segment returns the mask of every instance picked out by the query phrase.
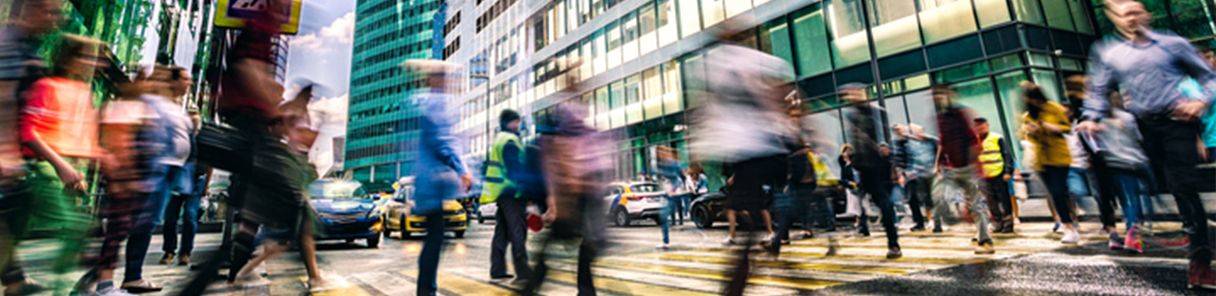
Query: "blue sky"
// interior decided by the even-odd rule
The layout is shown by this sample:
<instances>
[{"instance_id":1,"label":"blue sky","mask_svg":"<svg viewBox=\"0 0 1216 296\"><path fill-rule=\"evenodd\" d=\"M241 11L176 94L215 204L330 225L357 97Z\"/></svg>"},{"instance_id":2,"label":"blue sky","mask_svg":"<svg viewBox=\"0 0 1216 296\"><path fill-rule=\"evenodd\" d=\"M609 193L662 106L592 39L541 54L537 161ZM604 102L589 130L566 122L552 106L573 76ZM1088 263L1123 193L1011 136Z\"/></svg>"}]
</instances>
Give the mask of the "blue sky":
<instances>
[{"instance_id":1,"label":"blue sky","mask_svg":"<svg viewBox=\"0 0 1216 296\"><path fill-rule=\"evenodd\" d=\"M352 42L353 37L355 0L305 0L301 15L300 33L292 39L289 51L287 81L289 85L301 80L309 80L323 85L326 90L319 95L328 98L340 97L348 93Z\"/></svg>"}]
</instances>

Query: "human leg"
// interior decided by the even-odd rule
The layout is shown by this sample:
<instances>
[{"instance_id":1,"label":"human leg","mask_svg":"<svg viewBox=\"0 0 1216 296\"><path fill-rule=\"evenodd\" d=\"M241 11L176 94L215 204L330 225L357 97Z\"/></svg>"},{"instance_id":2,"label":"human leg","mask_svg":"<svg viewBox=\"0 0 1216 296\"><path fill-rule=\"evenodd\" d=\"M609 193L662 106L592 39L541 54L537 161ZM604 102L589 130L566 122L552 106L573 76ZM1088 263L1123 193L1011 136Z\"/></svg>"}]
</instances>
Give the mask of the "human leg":
<instances>
[{"instance_id":1,"label":"human leg","mask_svg":"<svg viewBox=\"0 0 1216 296\"><path fill-rule=\"evenodd\" d=\"M499 200L495 215L496 220L491 242L490 271L491 278L504 278L509 277L506 270L506 265L505 256L509 242L508 235L508 223L505 221L506 217L504 208Z\"/></svg>"},{"instance_id":2,"label":"human leg","mask_svg":"<svg viewBox=\"0 0 1216 296\"><path fill-rule=\"evenodd\" d=\"M165 209L164 218L165 223L162 226L162 239L163 237L162 249L164 256L161 262L163 264L171 263L178 248L178 230L177 228L180 214L185 203L185 198L178 195L173 195L169 200ZM169 262L165 262L166 258Z\"/></svg>"},{"instance_id":3,"label":"human leg","mask_svg":"<svg viewBox=\"0 0 1216 296\"><path fill-rule=\"evenodd\" d=\"M438 211L426 215L426 228L427 232L423 247L419 258L419 273L417 287L417 295L436 295L438 290L437 277L437 271L445 237L444 225L445 221L442 212Z\"/></svg>"},{"instance_id":4,"label":"human leg","mask_svg":"<svg viewBox=\"0 0 1216 296\"><path fill-rule=\"evenodd\" d=\"M504 220L508 225L508 238L511 249L512 262L517 277L525 279L530 277L530 269L527 257L526 242L527 229L526 222L526 206L525 201L518 199L509 199L500 201L500 205L505 209L504 213L506 216Z\"/></svg>"}]
</instances>

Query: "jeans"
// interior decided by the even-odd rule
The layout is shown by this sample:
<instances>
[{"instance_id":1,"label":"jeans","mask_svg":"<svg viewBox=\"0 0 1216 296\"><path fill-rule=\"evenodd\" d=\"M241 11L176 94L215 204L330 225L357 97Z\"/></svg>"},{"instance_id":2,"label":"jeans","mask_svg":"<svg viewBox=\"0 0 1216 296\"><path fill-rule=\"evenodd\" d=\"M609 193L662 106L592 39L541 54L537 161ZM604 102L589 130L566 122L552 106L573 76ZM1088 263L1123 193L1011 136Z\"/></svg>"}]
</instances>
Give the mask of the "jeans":
<instances>
[{"instance_id":1,"label":"jeans","mask_svg":"<svg viewBox=\"0 0 1216 296\"><path fill-rule=\"evenodd\" d=\"M895 216L894 205L889 197L894 184L890 179L890 170L882 168L866 168L858 167L862 182L862 191L869 195L874 203L878 206L881 213L881 222L886 233L888 247L892 248L899 247L898 240L898 229L895 225ZM861 230L868 233L868 227L869 223L863 204L860 219L862 221Z\"/></svg>"},{"instance_id":2,"label":"jeans","mask_svg":"<svg viewBox=\"0 0 1216 296\"><path fill-rule=\"evenodd\" d=\"M906 195L908 199L909 208L912 213L913 220L917 226L923 227L926 221L925 217L921 210L929 210L933 208L933 202L931 196L931 191L933 180L933 176L925 176L923 177L917 177L909 179L906 184Z\"/></svg>"},{"instance_id":3,"label":"jeans","mask_svg":"<svg viewBox=\"0 0 1216 296\"><path fill-rule=\"evenodd\" d=\"M952 187L962 191L964 201L974 219L977 229L977 237L980 242L990 241L988 211L986 200L982 195L979 190L975 167L970 166L955 168L943 168L939 179L933 189L933 195L935 200L934 215L944 218L948 213L948 209L951 205L946 196L947 188Z\"/></svg>"},{"instance_id":4,"label":"jeans","mask_svg":"<svg viewBox=\"0 0 1216 296\"><path fill-rule=\"evenodd\" d=\"M799 188L795 184L791 189L784 193L775 194L777 208L776 223L776 232L771 241L771 245L775 250L779 250L782 240L790 240L790 231L795 222L801 222L804 229L811 229L811 220L808 214L808 210L815 187L811 186Z\"/></svg>"},{"instance_id":5,"label":"jeans","mask_svg":"<svg viewBox=\"0 0 1216 296\"><path fill-rule=\"evenodd\" d=\"M183 167L167 166L156 191L149 195L132 228L125 247L125 259L124 282L131 282L142 279L143 263L149 249L154 229L163 223L167 204L179 179L191 175Z\"/></svg>"},{"instance_id":6,"label":"jeans","mask_svg":"<svg viewBox=\"0 0 1216 296\"><path fill-rule=\"evenodd\" d=\"M556 220L549 225L550 231L542 240L536 266L524 289L519 294L524 295L535 295L545 280L548 271L547 256L549 248L556 244L567 243L579 241L576 269L576 276L577 296L592 296L597 295L591 265L600 252L604 242L602 237L605 219L603 215L605 211L605 204L598 196L590 195L582 196L565 196L561 198L571 198L579 200L576 206L559 215L570 218Z\"/></svg>"},{"instance_id":7,"label":"jeans","mask_svg":"<svg viewBox=\"0 0 1216 296\"><path fill-rule=\"evenodd\" d=\"M174 194L170 200L165 215L165 222L162 229L164 241L162 251L167 254L189 255L192 253L195 234L198 226L201 197L195 194ZM177 230L179 215L181 222L181 240L180 249L175 250L178 246L177 236L178 232Z\"/></svg>"},{"instance_id":8,"label":"jeans","mask_svg":"<svg viewBox=\"0 0 1216 296\"><path fill-rule=\"evenodd\" d=\"M492 277L507 275L505 257L508 245L511 247L512 259L517 278L529 278L530 270L527 257L526 242L527 229L526 222L526 207L525 200L510 197L515 195L510 189L503 192L503 198L499 198L497 202L498 206L496 216L496 223L492 239L491 260L490 272Z\"/></svg>"},{"instance_id":9,"label":"jeans","mask_svg":"<svg viewBox=\"0 0 1216 296\"><path fill-rule=\"evenodd\" d=\"M1114 191L1123 201L1123 209L1124 221L1127 228L1130 229L1140 221L1141 210L1142 206L1140 196L1145 192L1141 186L1140 178L1136 171L1124 169L1108 168L1111 179L1115 184Z\"/></svg>"},{"instance_id":10,"label":"jeans","mask_svg":"<svg viewBox=\"0 0 1216 296\"><path fill-rule=\"evenodd\" d=\"M831 187L817 187L811 194L810 206L811 218L820 227L830 229L835 229L835 219L836 215L833 208L832 201L833 196L843 195L843 191L841 187L837 186Z\"/></svg>"},{"instance_id":11,"label":"jeans","mask_svg":"<svg viewBox=\"0 0 1216 296\"><path fill-rule=\"evenodd\" d=\"M663 244L665 245L670 243L669 234L671 224L674 217L679 210L679 196L675 196L671 197L667 197L665 205L661 208L658 220L661 230Z\"/></svg>"},{"instance_id":12,"label":"jeans","mask_svg":"<svg viewBox=\"0 0 1216 296\"><path fill-rule=\"evenodd\" d=\"M426 216L426 236L419 259L419 269L417 287L416 291L418 295L436 295L438 290L437 277L438 267L445 238L445 221L442 211L437 211Z\"/></svg>"},{"instance_id":13,"label":"jeans","mask_svg":"<svg viewBox=\"0 0 1216 296\"><path fill-rule=\"evenodd\" d=\"M986 178L984 187L990 211L994 220L997 222L996 228L1002 230L1007 228L1012 229L1014 218L1013 213L1012 198L1010 193L1009 182L999 176L992 178Z\"/></svg>"},{"instance_id":14,"label":"jeans","mask_svg":"<svg viewBox=\"0 0 1216 296\"><path fill-rule=\"evenodd\" d=\"M1069 168L1062 166L1043 166L1039 174L1050 195L1061 223L1069 224L1073 222L1070 200Z\"/></svg>"},{"instance_id":15,"label":"jeans","mask_svg":"<svg viewBox=\"0 0 1216 296\"><path fill-rule=\"evenodd\" d=\"M1099 208L1100 220L1103 226L1113 228L1116 224L1116 218L1114 214L1114 209L1117 203L1123 203L1120 190L1117 188L1121 186L1117 180L1115 169L1106 165L1103 160L1094 161L1093 172L1095 172L1096 188L1098 189L1094 193Z\"/></svg>"},{"instance_id":16,"label":"jeans","mask_svg":"<svg viewBox=\"0 0 1216 296\"><path fill-rule=\"evenodd\" d=\"M1189 221L1192 229L1188 234L1191 241L1189 257L1192 263L1209 266L1211 259L1210 241L1205 209L1198 193L1198 184L1211 181L1201 179L1195 165L1199 164L1199 154L1195 146L1196 137L1202 130L1197 122L1180 122L1165 118L1138 118L1138 126L1143 137L1144 148L1152 166L1163 172L1168 188L1175 198L1184 220Z\"/></svg>"}]
</instances>

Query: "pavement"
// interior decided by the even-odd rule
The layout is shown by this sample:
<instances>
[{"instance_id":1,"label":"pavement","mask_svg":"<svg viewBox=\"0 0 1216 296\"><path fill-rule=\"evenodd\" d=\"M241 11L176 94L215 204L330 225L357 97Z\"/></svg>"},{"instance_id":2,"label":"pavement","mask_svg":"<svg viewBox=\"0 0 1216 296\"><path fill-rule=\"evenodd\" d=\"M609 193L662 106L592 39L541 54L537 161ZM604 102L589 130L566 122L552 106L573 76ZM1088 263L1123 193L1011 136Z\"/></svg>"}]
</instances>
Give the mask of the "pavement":
<instances>
[{"instance_id":1,"label":"pavement","mask_svg":"<svg viewBox=\"0 0 1216 296\"><path fill-rule=\"evenodd\" d=\"M1081 246L1067 247L1058 243L1059 235L1051 232L1051 223L1027 222L1019 225L1019 233L996 235L996 255L974 255L970 242L974 227L959 224L940 234L901 231L904 259L885 260L885 240L876 224L874 236L862 237L850 231L821 233L812 238L796 239L775 258L757 250L747 295L799 295L804 294L849 295L935 294L946 295L1189 295L1197 293L1185 289L1185 251L1162 246L1180 227L1175 223L1155 223L1153 231L1159 235L1149 238L1149 253L1137 254L1106 250L1106 239L1097 233L1098 224L1082 223L1085 241ZM608 229L613 245L595 264L595 284L603 295L720 295L736 247L722 245L726 229L700 230L688 224L673 228L670 250L655 249L661 237L657 225L648 224ZM314 295L414 295L418 253L422 243L419 237L401 239L395 234L376 249L369 249L361 242L321 242L318 262L328 278L347 283L343 288L320 292ZM514 295L519 289L509 281L490 280L488 275L490 242L494 224L474 224L464 239L450 238L441 263L439 283L443 295ZM221 283L211 285L207 295L308 295L303 267L294 254L268 262L267 271L272 284L266 287L245 289ZM156 237L146 263L145 278L168 286L168 291L149 295L171 295L192 274L188 267L157 265L161 256L160 237ZM554 250L556 261L551 278L542 288L542 295L576 295L573 247ZM54 246L45 240L23 243L20 254L33 278L46 284L56 281L46 267ZM219 237L213 233L199 236L196 260L204 258L219 245ZM61 277L74 282L79 272Z\"/></svg>"}]
</instances>

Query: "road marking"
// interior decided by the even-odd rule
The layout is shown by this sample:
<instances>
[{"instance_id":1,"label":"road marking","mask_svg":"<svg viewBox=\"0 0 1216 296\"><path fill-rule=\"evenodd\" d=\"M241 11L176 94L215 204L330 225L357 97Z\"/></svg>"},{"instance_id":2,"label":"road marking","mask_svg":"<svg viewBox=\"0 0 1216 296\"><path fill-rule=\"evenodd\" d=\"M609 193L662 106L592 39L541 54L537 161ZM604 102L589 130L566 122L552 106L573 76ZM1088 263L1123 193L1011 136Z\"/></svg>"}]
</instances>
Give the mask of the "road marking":
<instances>
[{"instance_id":1,"label":"road marking","mask_svg":"<svg viewBox=\"0 0 1216 296\"><path fill-rule=\"evenodd\" d=\"M445 294L483 296L510 296L518 294L515 291L491 284L467 278L456 274L440 271L437 275L437 280L439 288ZM417 270L410 269L397 272L417 282Z\"/></svg>"},{"instance_id":2,"label":"road marking","mask_svg":"<svg viewBox=\"0 0 1216 296\"><path fill-rule=\"evenodd\" d=\"M728 277L721 272L710 269L675 266L668 264L649 264L629 261L618 258L604 258L596 261L595 266L604 269L624 269L647 272L653 272L676 276L722 281L729 281ZM764 274L759 274L754 272L748 280L750 284L766 285L803 290L813 290L840 284L845 282L810 278L801 278Z\"/></svg>"},{"instance_id":3,"label":"road marking","mask_svg":"<svg viewBox=\"0 0 1216 296\"><path fill-rule=\"evenodd\" d=\"M684 290L676 288L658 285L649 284L637 281L621 280L608 277L596 276L593 280L594 286L599 290L603 290L608 292L626 295L654 295L677 296L706 296L715 295L715 293L708 293L696 291ZM548 280L555 281L577 286L577 274L560 270L555 270L551 269L548 274Z\"/></svg>"},{"instance_id":4,"label":"road marking","mask_svg":"<svg viewBox=\"0 0 1216 296\"><path fill-rule=\"evenodd\" d=\"M346 285L333 289L322 291L309 293L310 295L319 296L369 296L373 295L362 289L363 288L356 284L348 281ZM297 277L299 281L307 291L308 288L308 276Z\"/></svg>"}]
</instances>

